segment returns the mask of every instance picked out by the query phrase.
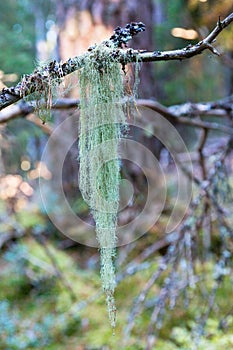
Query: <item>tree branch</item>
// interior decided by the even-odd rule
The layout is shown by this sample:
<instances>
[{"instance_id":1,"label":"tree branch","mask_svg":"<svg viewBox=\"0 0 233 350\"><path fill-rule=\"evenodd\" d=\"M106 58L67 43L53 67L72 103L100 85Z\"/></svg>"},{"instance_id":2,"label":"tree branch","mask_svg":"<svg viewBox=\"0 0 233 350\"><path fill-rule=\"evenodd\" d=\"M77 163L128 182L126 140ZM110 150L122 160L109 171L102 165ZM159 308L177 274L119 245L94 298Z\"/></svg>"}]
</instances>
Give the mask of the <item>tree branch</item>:
<instances>
[{"instance_id":1,"label":"tree branch","mask_svg":"<svg viewBox=\"0 0 233 350\"><path fill-rule=\"evenodd\" d=\"M233 128L216 122L205 121L195 118L201 116L209 116L226 117L233 112L233 96L231 96L226 99L213 102L213 101L201 103L188 103L167 107L154 100L146 99L140 99L136 100L137 106L145 107L149 108L162 115L166 118L170 118L178 123L192 126L206 130L213 130L222 132L233 136ZM8 108L0 112L0 124L3 124L17 117L27 117L28 120L41 127L46 133L51 134L52 130L51 126L42 124L41 120L32 114L35 109L35 104L29 105L23 102ZM51 107L53 109L64 109L77 108L80 102L78 99L70 98L58 99Z\"/></svg>"},{"instance_id":2,"label":"tree branch","mask_svg":"<svg viewBox=\"0 0 233 350\"><path fill-rule=\"evenodd\" d=\"M123 65L133 62L139 61L144 62L164 61L173 60L181 60L189 58L202 53L203 51L207 49L211 50L214 54L218 54L217 50L212 45L216 38L233 20L233 13L232 13L222 21L219 20L216 26L208 36L195 45L189 45L182 49L159 52L161 51L148 52L144 50L123 49L119 48L135 35L144 30L143 23L133 23L129 24L124 28L117 27L109 40L104 42L107 46L110 41L116 46L112 51L113 56L117 58ZM66 62L61 62L53 61L39 70L36 69L31 75L25 75L19 83L15 87L5 88L0 92L0 110L1 110L36 91L44 91L46 85L51 84L51 79L61 83L63 77L83 67L88 56L93 49L91 47L88 52L82 55L71 58Z\"/></svg>"},{"instance_id":3,"label":"tree branch","mask_svg":"<svg viewBox=\"0 0 233 350\"><path fill-rule=\"evenodd\" d=\"M220 55L216 49L212 45L216 38L222 31L224 29L233 21L233 12L222 21L218 20L216 27L210 33L207 37L196 44L191 46L191 44L186 47L182 49L167 51L159 52L161 51L148 52L146 51L139 54L140 61L145 62L163 61L174 60L180 60L187 59L202 53L204 50L209 49L213 54ZM133 50L132 49L131 54L133 55L141 51Z\"/></svg>"},{"instance_id":4,"label":"tree branch","mask_svg":"<svg viewBox=\"0 0 233 350\"><path fill-rule=\"evenodd\" d=\"M230 135L233 135L233 129L230 127L214 122L203 121L199 119L195 119L187 118L187 116L192 116L191 110L187 114L187 109L183 107L186 105L177 106L173 107L166 107L162 105L156 101L139 99L136 104L139 106L144 106L150 108L159 113L167 118L171 118L179 123L201 128L209 130L221 131ZM215 115L214 112L209 112L211 108L211 103L200 104L192 104L192 108L196 111L196 116L201 114L203 112L203 108L199 106L206 106L206 112L208 109L208 115ZM222 113L225 110L225 117L228 112L224 109L222 109ZM198 113L198 108L200 108L200 113ZM174 113L174 109L176 110Z\"/></svg>"}]
</instances>

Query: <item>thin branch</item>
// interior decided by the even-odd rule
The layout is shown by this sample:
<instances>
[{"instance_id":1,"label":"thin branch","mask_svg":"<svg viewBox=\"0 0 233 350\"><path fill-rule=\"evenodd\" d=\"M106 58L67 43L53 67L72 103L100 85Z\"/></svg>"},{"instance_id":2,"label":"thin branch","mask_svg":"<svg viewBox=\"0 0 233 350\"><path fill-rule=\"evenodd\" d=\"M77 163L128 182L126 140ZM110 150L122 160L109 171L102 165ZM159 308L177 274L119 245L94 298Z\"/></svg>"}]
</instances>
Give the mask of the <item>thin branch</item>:
<instances>
[{"instance_id":1,"label":"thin branch","mask_svg":"<svg viewBox=\"0 0 233 350\"><path fill-rule=\"evenodd\" d=\"M107 47L109 41L116 44L114 49L112 51L112 55L124 66L129 63L138 61L145 62L149 62L187 59L200 54L207 49L212 51L214 54L218 54L217 50L212 45L216 38L233 20L233 13L232 13L222 21L219 20L216 26L208 36L195 45L191 45L191 44L184 48L176 50L162 52L158 51L150 52L143 50L123 49L119 48L139 32L144 30L143 24L137 23L133 23L128 25L123 29L119 27L114 31L115 33L109 40L104 42ZM91 47L88 52L80 56L68 59L66 62L58 62L54 60L40 70L36 70L30 75L25 75L21 81L14 87L4 88L0 94L0 110L1 110L27 96L37 91L44 91L46 84L51 84L51 79L59 83L62 81L63 77L83 67L88 56L91 53L92 49Z\"/></svg>"},{"instance_id":2,"label":"thin branch","mask_svg":"<svg viewBox=\"0 0 233 350\"><path fill-rule=\"evenodd\" d=\"M138 296L135 301L132 309L128 317L128 320L127 325L125 328L125 337L128 338L134 325L136 316L139 314L142 307L142 305L146 298L149 292L149 291L155 283L156 281L167 268L172 257L170 253L170 251L168 251L168 253L162 258L157 269L152 275Z\"/></svg>"},{"instance_id":3,"label":"thin branch","mask_svg":"<svg viewBox=\"0 0 233 350\"><path fill-rule=\"evenodd\" d=\"M144 52L140 53L139 58L142 62L164 61L173 60L180 60L187 59L202 53L204 50L209 49L213 54L219 55L218 51L211 45L215 40L218 35L233 21L233 12L222 21L218 21L216 26L207 37L199 42L195 45L189 45L182 49L167 51L159 52L161 51L148 52ZM136 55L137 50L133 50L132 53Z\"/></svg>"},{"instance_id":4,"label":"thin branch","mask_svg":"<svg viewBox=\"0 0 233 350\"><path fill-rule=\"evenodd\" d=\"M199 156L199 160L202 171L202 176L204 181L205 180L207 176L207 172L206 168L204 152L204 147L206 143L208 136L208 130L206 129L204 129L200 131L202 132L201 133L198 148Z\"/></svg>"},{"instance_id":5,"label":"thin branch","mask_svg":"<svg viewBox=\"0 0 233 350\"><path fill-rule=\"evenodd\" d=\"M24 117L33 112L34 110L35 109L31 106L25 103L19 103L19 104L12 106L8 108L1 112L0 113L0 124L3 124L9 121L19 117Z\"/></svg>"},{"instance_id":6,"label":"thin branch","mask_svg":"<svg viewBox=\"0 0 233 350\"><path fill-rule=\"evenodd\" d=\"M179 123L201 128L205 130L211 130L220 131L233 136L233 128L226 125L223 125L219 123L203 121L199 119L187 118L187 116L207 115L224 117L233 111L233 103L230 98L225 101L221 101L201 103L190 103L168 107L166 107L156 101L144 99L138 99L136 102L137 106L142 106L150 108L167 118L170 118ZM0 112L0 124L5 123L15 118L30 115L27 119L42 128L46 133L51 134L52 128L42 124L41 120L31 114L35 109L32 102L31 106L25 103L21 103L19 104L8 108ZM52 105L51 109L60 109L77 108L80 101L77 99L62 98L64 99L59 99Z\"/></svg>"},{"instance_id":7,"label":"thin branch","mask_svg":"<svg viewBox=\"0 0 233 350\"><path fill-rule=\"evenodd\" d=\"M137 103L138 106L144 106L150 108L164 116L168 118L170 118L174 119L179 123L188 125L198 127L209 130L221 131L230 135L233 135L233 129L230 127L214 122L209 122L195 119L191 119L186 117L181 117L178 111L176 111L176 113L173 112L168 108L155 101L149 100L138 100ZM180 113L182 113L182 109L181 108ZM226 111L225 114L226 116Z\"/></svg>"},{"instance_id":8,"label":"thin branch","mask_svg":"<svg viewBox=\"0 0 233 350\"><path fill-rule=\"evenodd\" d=\"M48 124L50 123L43 124L40 118L38 118L35 113L34 115L33 112L35 111L35 107L33 107L33 104L31 105L28 104L23 102L12 106L10 106L4 110L0 112L0 124L3 124L20 117L24 117L29 121L42 129L45 134L51 135L53 130L52 126ZM66 103L62 98L61 103L61 109L66 108ZM71 98L68 105L72 106L72 100Z\"/></svg>"}]
</instances>

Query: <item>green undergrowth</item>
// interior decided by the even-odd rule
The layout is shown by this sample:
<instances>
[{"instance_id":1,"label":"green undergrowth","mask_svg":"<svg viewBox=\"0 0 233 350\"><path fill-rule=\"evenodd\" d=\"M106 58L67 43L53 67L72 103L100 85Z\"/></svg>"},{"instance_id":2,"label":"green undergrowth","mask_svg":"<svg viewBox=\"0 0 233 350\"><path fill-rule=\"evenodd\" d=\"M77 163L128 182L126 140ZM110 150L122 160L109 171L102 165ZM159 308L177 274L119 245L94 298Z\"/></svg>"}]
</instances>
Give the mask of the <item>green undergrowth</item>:
<instances>
[{"instance_id":1,"label":"green undergrowth","mask_svg":"<svg viewBox=\"0 0 233 350\"><path fill-rule=\"evenodd\" d=\"M119 284L116 291L117 309L117 324L114 337L111 332L105 310L105 298L102 293L97 270L82 270L75 262L75 257L68 252L61 251L49 243L48 246L58 263L60 270L71 284L77 298L76 302L72 300L69 292L59 278L53 274L51 262L41 246L35 241L25 237L20 243L14 245L1 257L0 322L0 349L25 349L74 350L78 348L93 349L145 349L147 329L153 307L153 301L158 294L163 283L163 279L158 280L149 293L145 309L135 320L135 325L126 344L122 344L127 319L134 300L156 268L156 263L152 264L149 268L125 279ZM185 307L183 294L178 301L177 306L171 311L168 306L160 329L154 329L158 337L158 341L153 349L160 350L175 349L193 350L194 341L193 337L198 328L198 317L206 312L207 302L203 296L204 291L210 292L213 285L211 278L213 271L213 266L211 262L204 266L207 277L202 287L189 290L190 305ZM214 310L210 313L204 333L204 338L200 337L200 343L198 349L217 350L225 346L226 349L231 349L233 345L232 333L233 323L233 316L225 317L230 307L229 302L232 298L232 280L227 278L217 293ZM219 328L219 322L223 317L227 318L223 328Z\"/></svg>"}]
</instances>

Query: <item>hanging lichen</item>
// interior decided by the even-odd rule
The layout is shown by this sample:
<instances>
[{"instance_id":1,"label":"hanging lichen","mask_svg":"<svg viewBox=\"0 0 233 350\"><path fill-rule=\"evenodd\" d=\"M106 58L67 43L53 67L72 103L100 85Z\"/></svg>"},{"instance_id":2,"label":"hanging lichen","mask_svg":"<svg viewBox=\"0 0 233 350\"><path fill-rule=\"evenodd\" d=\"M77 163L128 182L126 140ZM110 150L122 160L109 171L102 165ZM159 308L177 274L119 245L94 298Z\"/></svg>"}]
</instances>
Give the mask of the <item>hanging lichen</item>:
<instances>
[{"instance_id":1,"label":"hanging lichen","mask_svg":"<svg viewBox=\"0 0 233 350\"><path fill-rule=\"evenodd\" d=\"M116 247L117 239L116 234L119 199L120 173L120 163L118 155L118 148L120 140L127 129L125 115L123 107L124 95L124 86L123 77L126 73L125 68L127 63L131 61L133 56L136 62L135 82L133 92L130 87L129 91L134 95L138 82L138 59L131 49L125 53L122 49L133 36L145 30L145 24L132 22L131 24L127 24L125 28L117 27L109 40L89 48L87 53L80 58L70 59L65 63L54 61L36 69L30 76L25 75L18 89L19 95L25 97L34 94L36 111L44 124L48 119L52 103L52 92L61 82L64 76L75 69L79 69L80 103L79 159L80 163L79 186L84 199L90 207L96 226L96 234L100 249L100 270L103 289L105 293L110 322L114 329L116 321L116 311L114 293L116 283L114 261L116 253Z\"/></svg>"},{"instance_id":2,"label":"hanging lichen","mask_svg":"<svg viewBox=\"0 0 233 350\"><path fill-rule=\"evenodd\" d=\"M96 233L100 248L102 285L105 292L110 321L113 328L115 327L116 310L114 298L115 280L114 258L116 253L116 244L117 240L116 233L119 198L120 172L120 164L118 156L119 141L127 128L123 104L124 91L123 76L126 64L132 61L132 57L136 60L135 88L138 84L138 57L131 49L126 52L122 50L135 35L145 30L145 25L141 22L132 22L123 28L119 27L115 28L114 33L109 40L89 48L87 53L81 57L69 58L67 62L59 62L55 60L36 69L29 75L25 75L20 83L14 88L4 89L3 93L15 96L16 100L31 95L35 100L34 106L37 113L44 123L49 119L53 93L62 81L63 77L79 69L79 79L81 100L80 105L80 127L79 142L80 168L79 185L84 199L89 205L96 224Z\"/></svg>"},{"instance_id":3,"label":"hanging lichen","mask_svg":"<svg viewBox=\"0 0 233 350\"><path fill-rule=\"evenodd\" d=\"M33 106L38 117L42 120L43 124L51 119L51 110L53 97L55 96L58 88L62 80L63 76L63 72L59 63L55 60L48 64L44 63L39 65L38 66L31 75L24 75L22 79L20 90L20 95L28 102L33 101Z\"/></svg>"},{"instance_id":4,"label":"hanging lichen","mask_svg":"<svg viewBox=\"0 0 233 350\"><path fill-rule=\"evenodd\" d=\"M121 67L117 61L112 55L112 51L113 47L102 44L93 49L84 66L79 73L80 93L81 97L80 110L80 133L79 138L80 170L79 185L84 199L90 206L96 225L96 233L100 248L101 272L101 276L103 288L106 294L106 299L111 325L115 328L115 317L116 311L114 299L115 279L114 256L115 258L117 216L119 199L120 166L118 156L118 144L123 132L123 127L126 123L122 105L123 92L123 79Z\"/></svg>"}]
</instances>

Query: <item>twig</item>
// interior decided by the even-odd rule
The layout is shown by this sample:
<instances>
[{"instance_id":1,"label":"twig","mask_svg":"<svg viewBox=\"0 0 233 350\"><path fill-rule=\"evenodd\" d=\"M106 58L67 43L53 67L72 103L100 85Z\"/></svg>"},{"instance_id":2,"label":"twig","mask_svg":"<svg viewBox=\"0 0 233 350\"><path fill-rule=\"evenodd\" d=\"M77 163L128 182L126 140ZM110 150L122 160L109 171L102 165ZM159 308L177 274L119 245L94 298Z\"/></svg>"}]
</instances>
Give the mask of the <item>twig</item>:
<instances>
[{"instance_id":1,"label":"twig","mask_svg":"<svg viewBox=\"0 0 233 350\"><path fill-rule=\"evenodd\" d=\"M179 123L188 125L198 127L209 130L221 131L228 134L233 135L233 129L227 126L214 122L208 122L200 120L187 118L188 117L181 117L178 110L177 109L176 113L170 111L170 109L162 105L156 101L139 99L138 101L137 99L137 105L140 106L144 106L150 108L155 111L168 118L170 118L174 119ZM182 107L180 110L181 114L182 112Z\"/></svg>"},{"instance_id":2,"label":"twig","mask_svg":"<svg viewBox=\"0 0 233 350\"><path fill-rule=\"evenodd\" d=\"M208 130L206 129L204 129L200 131L202 132L201 133L198 148L197 148L199 155L199 160L202 171L203 180L205 180L207 176L206 168L205 163L204 155L203 150L208 137Z\"/></svg>"},{"instance_id":3,"label":"twig","mask_svg":"<svg viewBox=\"0 0 233 350\"><path fill-rule=\"evenodd\" d=\"M170 245L167 252L165 256L161 258L161 260L157 269L152 275L135 301L134 305L130 314L128 318L128 323L126 327L125 331L126 341L129 336L133 327L135 322L135 318L140 312L142 305L144 302L150 290L154 284L155 282L168 267L170 263L174 260L176 256L177 242L175 242L175 244Z\"/></svg>"},{"instance_id":4,"label":"twig","mask_svg":"<svg viewBox=\"0 0 233 350\"><path fill-rule=\"evenodd\" d=\"M152 312L149 325L147 332L147 339L146 350L151 350L156 340L156 338L154 334L154 327L156 322L158 322L158 319L160 315L165 309L165 304L167 300L168 299L172 289L178 289L177 288L176 283L173 281L176 275L176 272L178 268L179 258L178 253L176 253L174 258L172 262L172 267L168 278L166 278L164 283L161 289ZM175 291L174 290L171 292L175 293Z\"/></svg>"},{"instance_id":5,"label":"twig","mask_svg":"<svg viewBox=\"0 0 233 350\"><path fill-rule=\"evenodd\" d=\"M233 12L222 21L218 21L216 26L207 37L202 40L195 45L189 45L182 49L159 52L161 51L147 52L140 53L138 58L143 62L163 61L174 60L180 60L187 59L202 53L203 51L207 49L211 50L214 54L219 55L218 51L211 45L215 40L216 38L221 32L224 29L233 21ZM137 50L132 50L131 54L136 56Z\"/></svg>"}]
</instances>

